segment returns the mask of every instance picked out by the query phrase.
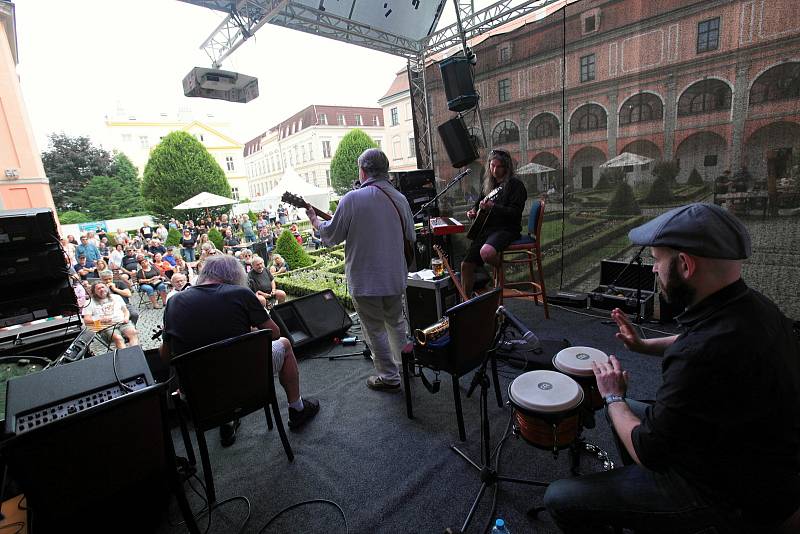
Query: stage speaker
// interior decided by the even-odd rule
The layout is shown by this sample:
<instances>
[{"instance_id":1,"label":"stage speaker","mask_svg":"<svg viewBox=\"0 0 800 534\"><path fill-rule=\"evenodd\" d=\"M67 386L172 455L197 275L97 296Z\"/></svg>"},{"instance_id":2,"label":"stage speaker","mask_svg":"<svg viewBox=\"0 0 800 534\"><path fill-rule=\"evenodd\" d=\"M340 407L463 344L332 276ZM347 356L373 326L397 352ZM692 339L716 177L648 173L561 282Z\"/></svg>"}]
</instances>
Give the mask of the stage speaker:
<instances>
[{"instance_id":1,"label":"stage speaker","mask_svg":"<svg viewBox=\"0 0 800 534\"><path fill-rule=\"evenodd\" d=\"M435 189L435 174L433 169L422 169L421 170L401 171L390 172L390 182L401 192L405 194L410 191L422 189Z\"/></svg>"},{"instance_id":2,"label":"stage speaker","mask_svg":"<svg viewBox=\"0 0 800 534\"><path fill-rule=\"evenodd\" d=\"M478 158L478 153L461 118L456 117L444 123L438 127L438 131L453 167L458 168L465 166Z\"/></svg>"},{"instance_id":3,"label":"stage speaker","mask_svg":"<svg viewBox=\"0 0 800 534\"><path fill-rule=\"evenodd\" d=\"M326 290L309 295L275 306L271 312L271 316L279 327L283 336L288 338L294 348L302 347L307 344L344 333L354 324L349 315L331 290Z\"/></svg>"},{"instance_id":4,"label":"stage speaker","mask_svg":"<svg viewBox=\"0 0 800 534\"><path fill-rule=\"evenodd\" d=\"M471 65L469 59L462 56L455 56L444 60L439 63L449 111L460 112L474 108L477 104L479 100L479 96L476 91L474 85Z\"/></svg>"},{"instance_id":5,"label":"stage speaker","mask_svg":"<svg viewBox=\"0 0 800 534\"><path fill-rule=\"evenodd\" d=\"M53 243L58 244L59 238L53 213L48 209L26 209L22 210L10 210L0 211L0 248L19 247L30 247L34 245Z\"/></svg>"}]
</instances>

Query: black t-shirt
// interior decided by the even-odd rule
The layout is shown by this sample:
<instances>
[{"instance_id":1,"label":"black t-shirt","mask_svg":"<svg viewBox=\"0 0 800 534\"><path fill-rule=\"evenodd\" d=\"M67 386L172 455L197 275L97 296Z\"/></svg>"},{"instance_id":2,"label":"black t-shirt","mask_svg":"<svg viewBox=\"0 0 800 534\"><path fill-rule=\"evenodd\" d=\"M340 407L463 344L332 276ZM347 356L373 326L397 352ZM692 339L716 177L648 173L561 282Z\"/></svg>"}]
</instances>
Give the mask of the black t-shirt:
<instances>
[{"instance_id":1,"label":"black t-shirt","mask_svg":"<svg viewBox=\"0 0 800 534\"><path fill-rule=\"evenodd\" d=\"M224 238L223 242L225 246L232 246L239 245L240 243L239 239L235 236L231 236L230 238Z\"/></svg>"},{"instance_id":2,"label":"black t-shirt","mask_svg":"<svg viewBox=\"0 0 800 534\"><path fill-rule=\"evenodd\" d=\"M252 291L245 287L223 284L210 284L190 287L174 295L168 300L164 315L164 324L163 339L170 344L173 356L222 340L250 332L251 328L262 324L269 320L269 316ZM214 313L207 312L213 309Z\"/></svg>"},{"instance_id":3,"label":"black t-shirt","mask_svg":"<svg viewBox=\"0 0 800 534\"><path fill-rule=\"evenodd\" d=\"M193 249L196 243L196 238L192 236L190 236L189 240L184 237L181 238L180 242L181 246L187 249Z\"/></svg>"},{"instance_id":4,"label":"black t-shirt","mask_svg":"<svg viewBox=\"0 0 800 534\"><path fill-rule=\"evenodd\" d=\"M130 286L128 284L121 280L115 280L117 281L113 281L113 284L117 289L126 290L130 289ZM129 297L126 297L122 295L118 295L127 305L130 302ZM111 292L113 294L117 294L112 292Z\"/></svg>"},{"instance_id":5,"label":"black t-shirt","mask_svg":"<svg viewBox=\"0 0 800 534\"><path fill-rule=\"evenodd\" d=\"M135 255L129 256L126 254L123 258L121 264L122 268L129 271L136 271L138 268L138 262Z\"/></svg>"},{"instance_id":6,"label":"black t-shirt","mask_svg":"<svg viewBox=\"0 0 800 534\"><path fill-rule=\"evenodd\" d=\"M664 353L662 368L663 382L657 393L655 406L649 407L641 425L633 429L632 442L638 457L645 467L657 471L672 469L717 499L725 499L762 521L785 519L800 505L800 376L800 349L792 331L791 323L771 301L739 280L705 299L676 318L685 330Z\"/></svg>"},{"instance_id":7,"label":"black t-shirt","mask_svg":"<svg viewBox=\"0 0 800 534\"><path fill-rule=\"evenodd\" d=\"M151 263L148 271L144 271L144 270L140 268L137 273L137 279L139 280L148 279L152 279L160 275L159 270ZM158 283L153 281L152 283Z\"/></svg>"},{"instance_id":8,"label":"black t-shirt","mask_svg":"<svg viewBox=\"0 0 800 534\"><path fill-rule=\"evenodd\" d=\"M158 253L163 255L166 254L166 249L163 245L159 245L157 246L152 246L148 247L148 249L151 254L155 254Z\"/></svg>"},{"instance_id":9,"label":"black t-shirt","mask_svg":"<svg viewBox=\"0 0 800 534\"><path fill-rule=\"evenodd\" d=\"M521 226L522 214L527 197L527 191L524 184L518 178L512 177L505 180L505 185L502 190L494 200L494 206L491 210L488 218L484 227L485 230L498 230L502 229L517 232L521 232ZM474 208L477 210L480 200L475 203Z\"/></svg>"},{"instance_id":10,"label":"black t-shirt","mask_svg":"<svg viewBox=\"0 0 800 534\"><path fill-rule=\"evenodd\" d=\"M258 273L254 270L250 270L248 274L248 285L253 292L260 291L267 293L272 293L272 282L273 278L267 267L260 273Z\"/></svg>"},{"instance_id":11,"label":"black t-shirt","mask_svg":"<svg viewBox=\"0 0 800 534\"><path fill-rule=\"evenodd\" d=\"M140 228L140 232L141 236L145 239L151 239L153 234L153 231L151 227L147 226L147 227L144 226Z\"/></svg>"}]
</instances>

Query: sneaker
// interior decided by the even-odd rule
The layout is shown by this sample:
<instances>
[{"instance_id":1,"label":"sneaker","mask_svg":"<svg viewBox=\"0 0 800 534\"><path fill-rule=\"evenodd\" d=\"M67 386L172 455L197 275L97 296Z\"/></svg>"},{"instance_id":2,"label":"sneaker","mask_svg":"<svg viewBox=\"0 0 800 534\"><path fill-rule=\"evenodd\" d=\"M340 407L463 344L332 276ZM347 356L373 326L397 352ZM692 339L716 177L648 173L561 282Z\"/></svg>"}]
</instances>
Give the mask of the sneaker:
<instances>
[{"instance_id":1,"label":"sneaker","mask_svg":"<svg viewBox=\"0 0 800 534\"><path fill-rule=\"evenodd\" d=\"M303 398L303 402L304 406L302 410L296 410L290 407L289 410L289 420L288 425L291 430L297 430L299 429L316 416L320 408L319 401L311 398Z\"/></svg>"},{"instance_id":2,"label":"sneaker","mask_svg":"<svg viewBox=\"0 0 800 534\"><path fill-rule=\"evenodd\" d=\"M219 427L220 431L220 440L222 447L229 447L235 443L236 437L236 432L240 425L240 421L237 419L232 422L225 423Z\"/></svg>"},{"instance_id":3,"label":"sneaker","mask_svg":"<svg viewBox=\"0 0 800 534\"><path fill-rule=\"evenodd\" d=\"M394 384L390 384L386 383L378 376L370 376L367 380L367 387L377 391L396 392L400 392L400 383Z\"/></svg>"}]
</instances>

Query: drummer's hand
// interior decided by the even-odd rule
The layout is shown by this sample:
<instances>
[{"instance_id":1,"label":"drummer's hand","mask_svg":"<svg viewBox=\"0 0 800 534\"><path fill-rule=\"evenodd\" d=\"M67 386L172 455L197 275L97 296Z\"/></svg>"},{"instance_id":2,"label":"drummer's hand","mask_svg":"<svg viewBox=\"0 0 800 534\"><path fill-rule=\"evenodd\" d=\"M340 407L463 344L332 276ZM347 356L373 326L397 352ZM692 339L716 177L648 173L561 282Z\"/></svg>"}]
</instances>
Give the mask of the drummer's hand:
<instances>
[{"instance_id":1,"label":"drummer's hand","mask_svg":"<svg viewBox=\"0 0 800 534\"><path fill-rule=\"evenodd\" d=\"M611 355L608 362L592 362L592 368L596 378L599 393L603 397L613 394L624 396L627 390L628 382L628 375L627 371L623 371L620 363L615 356Z\"/></svg>"},{"instance_id":2,"label":"drummer's hand","mask_svg":"<svg viewBox=\"0 0 800 534\"><path fill-rule=\"evenodd\" d=\"M616 323L619 328L619 332L615 334L616 338L624 343L627 349L637 352L645 352L646 348L644 343L637 331L623 311L616 307L611 313L611 317Z\"/></svg>"},{"instance_id":3,"label":"drummer's hand","mask_svg":"<svg viewBox=\"0 0 800 534\"><path fill-rule=\"evenodd\" d=\"M476 212L473 208L466 213L467 218L470 219L474 219L476 216Z\"/></svg>"}]
</instances>

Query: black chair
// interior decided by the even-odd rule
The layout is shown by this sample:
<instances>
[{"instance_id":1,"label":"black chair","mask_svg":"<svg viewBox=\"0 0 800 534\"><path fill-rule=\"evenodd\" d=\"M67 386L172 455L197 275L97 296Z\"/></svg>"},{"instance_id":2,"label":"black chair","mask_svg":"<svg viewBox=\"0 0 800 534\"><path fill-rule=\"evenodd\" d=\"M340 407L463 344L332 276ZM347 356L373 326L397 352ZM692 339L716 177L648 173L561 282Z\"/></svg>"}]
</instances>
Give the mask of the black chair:
<instances>
[{"instance_id":1,"label":"black chair","mask_svg":"<svg viewBox=\"0 0 800 534\"><path fill-rule=\"evenodd\" d=\"M446 313L449 323L448 332L445 336L424 345L416 343L413 353L403 353L403 373L408 417L413 419L413 411L411 401L410 376L419 376L423 378L422 368L427 368L437 372L445 372L451 374L454 400L460 441L466 440L460 392L460 378L481 365L488 350L493 349L492 345L497 329L497 311L501 296L501 289L497 288L451 308ZM502 397L500 392L496 361L493 352L489 355L493 380L498 406L502 407Z\"/></svg>"},{"instance_id":2,"label":"black chair","mask_svg":"<svg viewBox=\"0 0 800 534\"><path fill-rule=\"evenodd\" d=\"M154 532L163 522L168 509L170 491L176 496L179 507L190 532L199 534L199 529L192 515L177 472L174 449L168 424L165 385L155 385L116 398L18 435L2 444L2 453L13 479L18 482L27 499L28 533L59 532L73 529L90 533L106 532L110 529L125 532Z\"/></svg>"},{"instance_id":3,"label":"black chair","mask_svg":"<svg viewBox=\"0 0 800 534\"><path fill-rule=\"evenodd\" d=\"M282 422L274 382L271 349L271 330L259 330L218 342L187 352L172 359L171 363L175 368L194 428L200 453L209 501L216 502L216 497L205 434L209 430L263 408L266 416L268 429L272 430L271 407L284 449L289 460L293 462L294 456ZM186 442L187 451L192 447L191 442Z\"/></svg>"}]
</instances>

